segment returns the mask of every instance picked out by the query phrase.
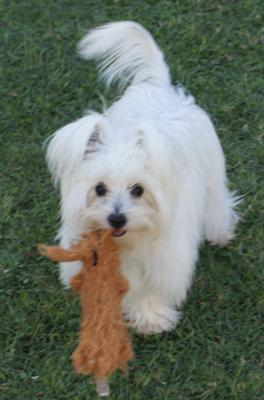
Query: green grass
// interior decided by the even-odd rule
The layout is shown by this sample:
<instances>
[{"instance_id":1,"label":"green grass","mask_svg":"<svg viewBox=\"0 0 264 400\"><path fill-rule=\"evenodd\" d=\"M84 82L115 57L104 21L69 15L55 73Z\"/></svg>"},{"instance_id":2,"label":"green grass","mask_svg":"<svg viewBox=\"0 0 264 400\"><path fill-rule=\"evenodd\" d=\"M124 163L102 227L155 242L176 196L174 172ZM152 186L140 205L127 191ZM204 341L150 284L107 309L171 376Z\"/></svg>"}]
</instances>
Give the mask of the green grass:
<instances>
[{"instance_id":1,"label":"green grass","mask_svg":"<svg viewBox=\"0 0 264 400\"><path fill-rule=\"evenodd\" d=\"M20 400L95 399L94 389L88 378L74 375L69 357L76 346L79 317L78 299L60 287L55 265L37 256L34 244L38 242L52 242L58 226L59 197L52 187L45 163L42 144L46 138L58 128L81 115L85 107L101 110L100 93L109 101L115 96L96 83L96 68L78 59L74 47L87 28L108 21L130 19L140 22L154 34L165 54L175 83L182 82L196 97L198 102L212 115L225 151L231 186L246 196L240 208L242 217L236 238L228 248L220 249L206 245L202 249L193 288L183 309L182 321L174 332L154 337L133 336L136 357L127 376L114 375L111 382L113 399L194 400L260 400L264 398L264 353L263 234L264 158L263 136L264 126L263 110L264 88L264 31L263 26L264 4L262 0L221 1L215 0L122 1L70 0L6 1L0 2L1 28L0 74L2 79L0 89L1 112L0 161L1 240L0 283L0 400Z\"/></svg>"}]
</instances>

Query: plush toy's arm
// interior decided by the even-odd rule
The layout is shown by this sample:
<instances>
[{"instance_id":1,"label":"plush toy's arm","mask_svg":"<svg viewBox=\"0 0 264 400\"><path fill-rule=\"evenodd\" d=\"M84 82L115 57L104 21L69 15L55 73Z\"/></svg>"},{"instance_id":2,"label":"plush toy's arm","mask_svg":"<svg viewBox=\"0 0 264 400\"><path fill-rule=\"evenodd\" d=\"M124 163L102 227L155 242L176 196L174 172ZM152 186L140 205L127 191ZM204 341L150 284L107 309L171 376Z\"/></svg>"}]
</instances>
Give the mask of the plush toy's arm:
<instances>
[{"instance_id":1,"label":"plush toy's arm","mask_svg":"<svg viewBox=\"0 0 264 400\"><path fill-rule=\"evenodd\" d=\"M71 278L70 282L70 286L79 294L81 291L82 286L84 282L85 276L85 274L81 271Z\"/></svg>"},{"instance_id":2,"label":"plush toy's arm","mask_svg":"<svg viewBox=\"0 0 264 400\"><path fill-rule=\"evenodd\" d=\"M60 262L61 261L73 261L80 260L80 254L79 254L77 249L66 250L58 246L57 246L38 245L38 249L42 255L43 255L49 258L54 261Z\"/></svg>"},{"instance_id":3,"label":"plush toy's arm","mask_svg":"<svg viewBox=\"0 0 264 400\"><path fill-rule=\"evenodd\" d=\"M118 275L116 278L115 282L116 286L117 289L120 294L124 294L128 292L129 288L129 285L126 279L122 276Z\"/></svg>"}]
</instances>

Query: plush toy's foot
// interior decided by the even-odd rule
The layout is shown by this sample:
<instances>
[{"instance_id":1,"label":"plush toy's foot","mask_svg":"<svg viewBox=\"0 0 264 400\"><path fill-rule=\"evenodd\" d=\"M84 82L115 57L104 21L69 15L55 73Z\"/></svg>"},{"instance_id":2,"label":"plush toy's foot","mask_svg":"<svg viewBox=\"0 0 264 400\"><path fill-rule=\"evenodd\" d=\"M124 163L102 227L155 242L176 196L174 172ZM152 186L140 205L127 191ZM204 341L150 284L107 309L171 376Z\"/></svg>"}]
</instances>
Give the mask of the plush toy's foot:
<instances>
[{"instance_id":1,"label":"plush toy's foot","mask_svg":"<svg viewBox=\"0 0 264 400\"><path fill-rule=\"evenodd\" d=\"M127 304L128 307L125 307L125 317L128 321L128 325L135 329L138 333L146 335L151 335L160 333L164 331L169 331L173 329L176 325L180 317L180 313L173 309L173 308L159 303L158 300L153 297L142 299L140 303L134 304Z\"/></svg>"},{"instance_id":2,"label":"plush toy's foot","mask_svg":"<svg viewBox=\"0 0 264 400\"><path fill-rule=\"evenodd\" d=\"M102 380L97 380L96 384L96 388L97 394L101 397L106 397L110 395L110 388L108 383L106 379L100 379Z\"/></svg>"}]
</instances>

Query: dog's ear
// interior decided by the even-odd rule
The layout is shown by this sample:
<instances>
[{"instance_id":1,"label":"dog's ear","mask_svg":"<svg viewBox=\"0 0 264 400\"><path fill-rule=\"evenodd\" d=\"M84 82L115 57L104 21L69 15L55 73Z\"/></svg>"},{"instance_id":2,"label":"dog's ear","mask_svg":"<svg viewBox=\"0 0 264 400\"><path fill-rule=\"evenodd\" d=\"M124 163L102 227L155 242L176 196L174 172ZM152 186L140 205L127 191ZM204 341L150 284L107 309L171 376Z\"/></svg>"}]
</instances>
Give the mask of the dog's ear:
<instances>
[{"instance_id":1,"label":"dog's ear","mask_svg":"<svg viewBox=\"0 0 264 400\"><path fill-rule=\"evenodd\" d=\"M145 133L143 129L142 128L138 128L135 133L136 145L136 146L140 148L144 147L144 139Z\"/></svg>"},{"instance_id":2,"label":"dog's ear","mask_svg":"<svg viewBox=\"0 0 264 400\"><path fill-rule=\"evenodd\" d=\"M79 166L84 159L85 153L87 150L87 155L95 149L102 141L103 132L105 131L105 126L103 129L102 115L94 113L86 116L74 122L67 125L60 129L52 135L48 142L47 161L55 182L60 182L63 178L68 179L74 169Z\"/></svg>"},{"instance_id":3,"label":"dog's ear","mask_svg":"<svg viewBox=\"0 0 264 400\"><path fill-rule=\"evenodd\" d=\"M84 155L84 159L88 157L89 157L89 155L96 152L102 147L103 143L103 128L101 123L100 125L99 121L95 126L91 135L86 144Z\"/></svg>"},{"instance_id":4,"label":"dog's ear","mask_svg":"<svg viewBox=\"0 0 264 400\"><path fill-rule=\"evenodd\" d=\"M167 176L170 176L169 172L172 168L170 160L173 160L174 156L173 157L174 149L171 144L170 139L168 135L164 135L162 130L159 129L148 121L142 123L136 127L135 134L136 146L140 149L147 155L148 162L152 163L151 167L153 171L157 176L163 173ZM171 157L167 156L171 153Z\"/></svg>"}]
</instances>

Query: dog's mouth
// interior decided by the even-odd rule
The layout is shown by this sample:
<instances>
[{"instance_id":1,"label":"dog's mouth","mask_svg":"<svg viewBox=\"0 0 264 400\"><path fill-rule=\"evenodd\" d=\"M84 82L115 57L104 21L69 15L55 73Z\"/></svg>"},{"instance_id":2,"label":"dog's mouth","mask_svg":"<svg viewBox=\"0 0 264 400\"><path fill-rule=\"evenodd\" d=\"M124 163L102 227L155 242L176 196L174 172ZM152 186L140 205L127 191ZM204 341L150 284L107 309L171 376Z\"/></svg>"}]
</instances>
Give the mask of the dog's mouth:
<instances>
[{"instance_id":1,"label":"dog's mouth","mask_svg":"<svg viewBox=\"0 0 264 400\"><path fill-rule=\"evenodd\" d=\"M112 231L112 236L115 237L120 237L124 235L125 235L126 231L125 229L121 228L114 228Z\"/></svg>"}]
</instances>

